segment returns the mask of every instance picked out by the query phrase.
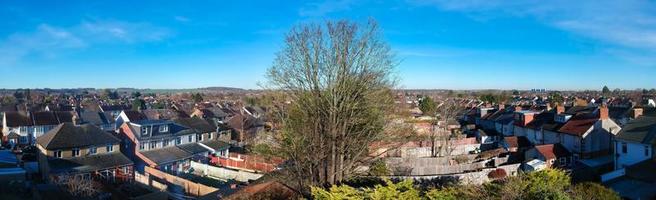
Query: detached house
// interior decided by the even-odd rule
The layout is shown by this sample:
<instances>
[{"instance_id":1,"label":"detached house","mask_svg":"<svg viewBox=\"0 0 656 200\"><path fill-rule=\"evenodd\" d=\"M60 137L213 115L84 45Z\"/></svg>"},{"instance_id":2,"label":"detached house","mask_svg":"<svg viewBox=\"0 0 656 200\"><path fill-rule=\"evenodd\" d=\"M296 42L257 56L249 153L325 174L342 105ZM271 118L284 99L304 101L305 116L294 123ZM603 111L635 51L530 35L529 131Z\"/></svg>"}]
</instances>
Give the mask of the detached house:
<instances>
[{"instance_id":1,"label":"detached house","mask_svg":"<svg viewBox=\"0 0 656 200\"><path fill-rule=\"evenodd\" d=\"M66 176L73 175L109 181L128 181L132 179L133 175L133 162L119 151L120 140L109 133L104 131L93 125L85 125L77 126L71 123L63 123L56 127L37 139L37 147L39 151L38 160L41 173L46 180L58 179L61 176Z\"/></svg>"}]
</instances>

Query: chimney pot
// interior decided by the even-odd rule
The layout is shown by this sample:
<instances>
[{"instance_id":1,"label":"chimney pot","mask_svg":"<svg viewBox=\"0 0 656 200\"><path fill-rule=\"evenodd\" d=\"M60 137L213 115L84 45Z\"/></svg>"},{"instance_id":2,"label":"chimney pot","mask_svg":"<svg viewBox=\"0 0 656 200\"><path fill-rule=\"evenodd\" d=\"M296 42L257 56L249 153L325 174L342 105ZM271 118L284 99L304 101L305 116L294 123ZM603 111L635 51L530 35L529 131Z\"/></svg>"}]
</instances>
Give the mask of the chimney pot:
<instances>
[{"instance_id":1,"label":"chimney pot","mask_svg":"<svg viewBox=\"0 0 656 200\"><path fill-rule=\"evenodd\" d=\"M633 118L635 119L643 115L643 108L634 108L633 111Z\"/></svg>"},{"instance_id":2,"label":"chimney pot","mask_svg":"<svg viewBox=\"0 0 656 200\"><path fill-rule=\"evenodd\" d=\"M557 105L556 109L556 113L559 114L561 114L565 112L565 108L564 105Z\"/></svg>"}]
</instances>

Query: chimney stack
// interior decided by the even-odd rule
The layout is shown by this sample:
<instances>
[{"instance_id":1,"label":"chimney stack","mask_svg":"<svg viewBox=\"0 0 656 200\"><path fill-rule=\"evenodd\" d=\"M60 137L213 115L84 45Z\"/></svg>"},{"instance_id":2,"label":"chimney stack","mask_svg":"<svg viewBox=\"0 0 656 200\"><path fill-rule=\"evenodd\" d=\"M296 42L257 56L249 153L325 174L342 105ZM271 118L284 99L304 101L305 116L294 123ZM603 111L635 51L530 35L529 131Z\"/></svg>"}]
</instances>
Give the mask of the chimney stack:
<instances>
[{"instance_id":1,"label":"chimney stack","mask_svg":"<svg viewBox=\"0 0 656 200\"><path fill-rule=\"evenodd\" d=\"M561 114L565 112L565 109L564 105L561 105L559 103L556 107L556 112L557 114Z\"/></svg>"},{"instance_id":2,"label":"chimney stack","mask_svg":"<svg viewBox=\"0 0 656 200\"><path fill-rule=\"evenodd\" d=\"M599 108L599 119L601 120L605 120L609 119L609 111L607 106L605 105L601 105Z\"/></svg>"},{"instance_id":3,"label":"chimney stack","mask_svg":"<svg viewBox=\"0 0 656 200\"><path fill-rule=\"evenodd\" d=\"M643 108L633 108L633 119L635 119L643 115Z\"/></svg>"},{"instance_id":4,"label":"chimney stack","mask_svg":"<svg viewBox=\"0 0 656 200\"><path fill-rule=\"evenodd\" d=\"M518 105L516 106L515 107L515 112L517 112L522 111L522 107Z\"/></svg>"}]
</instances>

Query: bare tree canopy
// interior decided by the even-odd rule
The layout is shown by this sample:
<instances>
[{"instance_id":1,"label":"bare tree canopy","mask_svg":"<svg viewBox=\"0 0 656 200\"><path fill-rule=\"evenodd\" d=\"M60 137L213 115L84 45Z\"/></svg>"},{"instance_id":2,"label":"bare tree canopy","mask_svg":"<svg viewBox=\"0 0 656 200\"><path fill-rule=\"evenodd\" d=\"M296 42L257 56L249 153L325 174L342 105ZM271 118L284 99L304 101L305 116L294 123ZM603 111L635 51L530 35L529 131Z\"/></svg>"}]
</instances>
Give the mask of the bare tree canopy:
<instances>
[{"instance_id":1,"label":"bare tree canopy","mask_svg":"<svg viewBox=\"0 0 656 200\"><path fill-rule=\"evenodd\" d=\"M386 114L392 110L393 102L391 90L395 85L393 70L396 63L388 45L382 39L376 22L371 20L364 26L346 21L328 22L324 25L301 25L294 28L287 34L284 47L277 57L268 74L269 83L274 88L288 93L292 100L283 121L283 130L284 140L282 149L292 163L288 169L301 186L333 184L338 183L353 175L354 170L368 153L368 146L371 142L379 140L385 136L383 130L387 121Z\"/></svg>"}]
</instances>

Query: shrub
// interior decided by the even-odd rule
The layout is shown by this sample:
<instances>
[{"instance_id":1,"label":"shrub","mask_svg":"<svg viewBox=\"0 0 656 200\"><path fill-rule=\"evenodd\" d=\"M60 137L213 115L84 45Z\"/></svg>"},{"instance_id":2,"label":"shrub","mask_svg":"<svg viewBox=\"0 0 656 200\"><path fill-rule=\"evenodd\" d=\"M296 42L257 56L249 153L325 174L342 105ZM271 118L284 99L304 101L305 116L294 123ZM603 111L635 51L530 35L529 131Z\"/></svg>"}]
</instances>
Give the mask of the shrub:
<instances>
[{"instance_id":1,"label":"shrub","mask_svg":"<svg viewBox=\"0 0 656 200\"><path fill-rule=\"evenodd\" d=\"M573 200L619 200L621 199L618 194L614 191L596 183L586 182L575 185L570 191L570 194Z\"/></svg>"},{"instance_id":2,"label":"shrub","mask_svg":"<svg viewBox=\"0 0 656 200\"><path fill-rule=\"evenodd\" d=\"M501 168L497 168L497 169L488 173L488 178L493 179L499 179L504 178L508 175L507 174L505 170Z\"/></svg>"},{"instance_id":3,"label":"shrub","mask_svg":"<svg viewBox=\"0 0 656 200\"><path fill-rule=\"evenodd\" d=\"M387 167L386 163L381 159L378 159L372 163L369 169L369 175L374 176L385 176L390 175L390 171Z\"/></svg>"}]
</instances>

